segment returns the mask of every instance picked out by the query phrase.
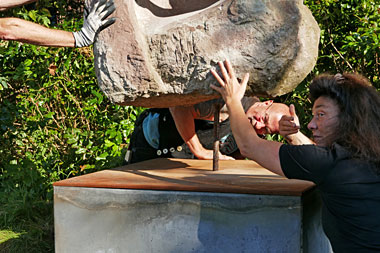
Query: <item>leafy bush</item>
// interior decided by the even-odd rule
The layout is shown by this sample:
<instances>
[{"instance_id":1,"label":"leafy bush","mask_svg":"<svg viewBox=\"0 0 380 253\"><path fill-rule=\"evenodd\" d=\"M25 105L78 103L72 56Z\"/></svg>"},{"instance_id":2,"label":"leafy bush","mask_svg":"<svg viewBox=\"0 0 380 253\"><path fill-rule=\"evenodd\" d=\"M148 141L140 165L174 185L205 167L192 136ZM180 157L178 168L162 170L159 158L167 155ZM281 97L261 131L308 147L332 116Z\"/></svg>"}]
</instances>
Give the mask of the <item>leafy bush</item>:
<instances>
[{"instance_id":1,"label":"leafy bush","mask_svg":"<svg viewBox=\"0 0 380 253\"><path fill-rule=\"evenodd\" d=\"M379 26L380 22L380 2L376 0L366 0L362 1L350 0L305 0L304 2L312 12L314 17L318 23L321 30L321 35L319 47L319 55L317 63L312 72L308 76L296 89L293 93L277 98L278 102L292 103L295 105L297 114L301 120L302 132L311 135L306 126L311 118L311 104L308 98L308 86L313 77L319 74L328 72L332 74L346 72L357 72L367 77L378 90L380 89L380 30Z\"/></svg>"},{"instance_id":2,"label":"leafy bush","mask_svg":"<svg viewBox=\"0 0 380 253\"><path fill-rule=\"evenodd\" d=\"M98 87L94 71L92 49L88 48L77 49L40 47L14 42L1 42L0 53L0 168L1 172L0 177L0 228L10 228L22 234L15 245L9 248L10 252L18 251L16 247L35 248L37 252L52 251L52 199L53 193L52 183L59 180L103 169L116 167L122 165L125 151L129 141L128 137L132 130L135 118L143 108L125 107L111 104ZM9 14L49 26L52 16L47 8L42 7L41 3L30 8L15 9ZM56 1L46 5L56 10L65 18L55 18L56 27L68 30L78 30L81 26L81 12L76 15L61 6ZM37 238L46 238L49 243L42 244ZM75 12L76 8L69 8Z\"/></svg>"}]
</instances>

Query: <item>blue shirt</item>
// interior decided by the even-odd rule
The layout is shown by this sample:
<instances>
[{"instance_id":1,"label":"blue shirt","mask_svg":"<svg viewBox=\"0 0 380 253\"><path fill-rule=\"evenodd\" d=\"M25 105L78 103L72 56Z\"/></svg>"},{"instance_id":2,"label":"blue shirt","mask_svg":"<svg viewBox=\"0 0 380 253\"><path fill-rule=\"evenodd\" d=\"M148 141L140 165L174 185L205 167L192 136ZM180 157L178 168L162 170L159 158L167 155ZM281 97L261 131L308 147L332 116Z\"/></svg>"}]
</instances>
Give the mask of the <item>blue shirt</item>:
<instances>
[{"instance_id":1,"label":"blue shirt","mask_svg":"<svg viewBox=\"0 0 380 253\"><path fill-rule=\"evenodd\" d=\"M147 117L144 119L143 124L143 132L146 140L153 148L158 149L159 147L159 141L160 137L159 130L158 124L159 126L159 113L149 113Z\"/></svg>"}]
</instances>

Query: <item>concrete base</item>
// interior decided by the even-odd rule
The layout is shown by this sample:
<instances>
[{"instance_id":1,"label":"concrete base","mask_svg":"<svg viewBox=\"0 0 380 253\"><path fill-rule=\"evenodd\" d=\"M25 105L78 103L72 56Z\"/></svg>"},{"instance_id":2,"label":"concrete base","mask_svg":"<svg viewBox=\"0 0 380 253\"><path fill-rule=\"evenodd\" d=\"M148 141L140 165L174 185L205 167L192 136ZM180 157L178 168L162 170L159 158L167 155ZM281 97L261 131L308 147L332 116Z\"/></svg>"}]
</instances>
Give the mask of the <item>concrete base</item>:
<instances>
[{"instance_id":1,"label":"concrete base","mask_svg":"<svg viewBox=\"0 0 380 253\"><path fill-rule=\"evenodd\" d=\"M56 252L60 253L87 252L137 252L248 252L331 252L330 244L322 231L320 219L321 202L317 193L314 189L309 190L300 196L294 196L230 193L183 191L147 190L60 186L55 185L54 190L55 240Z\"/></svg>"}]
</instances>

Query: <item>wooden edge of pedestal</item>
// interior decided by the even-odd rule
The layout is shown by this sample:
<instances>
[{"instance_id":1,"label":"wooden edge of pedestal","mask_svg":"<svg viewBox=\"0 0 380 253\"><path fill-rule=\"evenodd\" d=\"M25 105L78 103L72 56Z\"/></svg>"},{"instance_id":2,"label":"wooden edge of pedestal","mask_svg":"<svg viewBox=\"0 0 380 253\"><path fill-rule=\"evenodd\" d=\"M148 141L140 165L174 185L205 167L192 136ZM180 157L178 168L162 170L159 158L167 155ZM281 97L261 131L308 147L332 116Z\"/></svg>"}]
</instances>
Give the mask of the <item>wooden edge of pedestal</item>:
<instances>
[{"instance_id":1,"label":"wooden edge of pedestal","mask_svg":"<svg viewBox=\"0 0 380 253\"><path fill-rule=\"evenodd\" d=\"M253 194L269 195L300 196L313 189L315 185L311 182L300 180L288 179L277 175L263 168L256 163L248 160L220 161L220 169L217 171L212 171L212 161L187 159L160 158L117 168L113 170L104 170L55 182L53 187L75 187L98 188L128 189L143 190L184 191L226 193Z\"/></svg>"}]
</instances>

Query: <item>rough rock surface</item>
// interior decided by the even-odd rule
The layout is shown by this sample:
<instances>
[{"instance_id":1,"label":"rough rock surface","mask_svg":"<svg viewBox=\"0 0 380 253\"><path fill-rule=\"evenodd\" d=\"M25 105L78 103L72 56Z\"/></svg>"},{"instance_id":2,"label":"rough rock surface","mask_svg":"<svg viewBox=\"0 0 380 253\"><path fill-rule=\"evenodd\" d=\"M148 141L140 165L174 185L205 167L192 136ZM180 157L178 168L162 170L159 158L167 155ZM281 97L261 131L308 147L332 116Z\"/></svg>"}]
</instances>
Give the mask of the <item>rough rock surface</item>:
<instances>
[{"instance_id":1,"label":"rough rock surface","mask_svg":"<svg viewBox=\"0 0 380 253\"><path fill-rule=\"evenodd\" d=\"M251 73L246 94L273 97L290 92L304 79L314 66L317 59L320 30L309 9L304 5L302 0L192 0L115 0L116 10L113 16L117 17L116 23L100 33L94 46L95 68L100 88L113 103L148 107L165 107L192 104L211 99L219 96L208 86L216 82L209 70L217 67L217 62L228 58L234 66L237 76L241 77L247 72ZM87 0L86 4L93 4L94 0Z\"/></svg>"}]
</instances>

